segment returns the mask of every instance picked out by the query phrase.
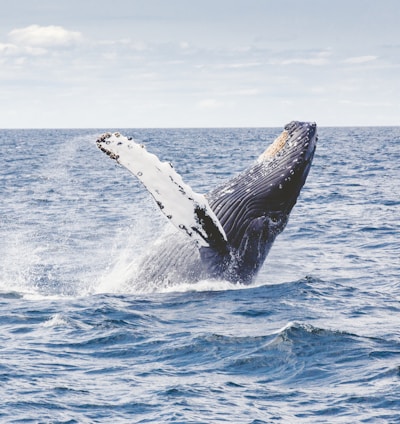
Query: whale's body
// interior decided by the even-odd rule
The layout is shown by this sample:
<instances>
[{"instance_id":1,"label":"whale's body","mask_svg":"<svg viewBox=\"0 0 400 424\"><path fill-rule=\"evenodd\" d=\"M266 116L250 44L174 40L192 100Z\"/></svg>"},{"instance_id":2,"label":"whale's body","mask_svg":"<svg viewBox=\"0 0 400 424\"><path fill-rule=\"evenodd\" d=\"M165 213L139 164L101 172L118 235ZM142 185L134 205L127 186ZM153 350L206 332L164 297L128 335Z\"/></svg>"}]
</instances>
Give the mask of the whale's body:
<instances>
[{"instance_id":1,"label":"whale's body","mask_svg":"<svg viewBox=\"0 0 400 424\"><path fill-rule=\"evenodd\" d=\"M173 169L171 165L159 161L157 157L147 152L143 147L118 134L105 134L97 142L100 149L124 166L140 179L155 199L161 210L178 230L163 237L142 259L134 279L144 283L161 281L165 284L169 282L190 282L213 278L248 284L252 281L262 265L276 237L286 226L289 216L308 175L314 154L317 140L317 124L292 121L271 146L245 171L203 196L193 192Z\"/></svg>"}]
</instances>

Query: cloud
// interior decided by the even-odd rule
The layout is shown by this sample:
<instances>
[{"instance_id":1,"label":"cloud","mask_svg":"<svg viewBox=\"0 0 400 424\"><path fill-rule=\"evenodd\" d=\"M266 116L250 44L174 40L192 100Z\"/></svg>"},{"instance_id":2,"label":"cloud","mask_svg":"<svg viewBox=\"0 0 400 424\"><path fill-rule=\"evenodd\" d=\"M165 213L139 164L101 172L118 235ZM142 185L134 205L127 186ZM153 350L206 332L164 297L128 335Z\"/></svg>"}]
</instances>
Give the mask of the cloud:
<instances>
[{"instance_id":1,"label":"cloud","mask_svg":"<svg viewBox=\"0 0 400 424\"><path fill-rule=\"evenodd\" d=\"M284 59L279 59L271 60L269 64L276 65L304 65L317 66L321 66L325 65L329 63L329 57L331 56L331 52L327 51L319 51L321 52L314 53L310 55L305 53L302 57L295 57Z\"/></svg>"},{"instance_id":2,"label":"cloud","mask_svg":"<svg viewBox=\"0 0 400 424\"><path fill-rule=\"evenodd\" d=\"M184 50L188 49L190 46L190 44L188 43L189 42L183 41L179 43L180 48Z\"/></svg>"},{"instance_id":3,"label":"cloud","mask_svg":"<svg viewBox=\"0 0 400 424\"><path fill-rule=\"evenodd\" d=\"M357 101L349 100L343 99L345 100L340 100L340 103L343 104L353 106L361 107L376 108L389 107L393 107L394 105L392 102L388 101Z\"/></svg>"},{"instance_id":4,"label":"cloud","mask_svg":"<svg viewBox=\"0 0 400 424\"><path fill-rule=\"evenodd\" d=\"M361 56L351 57L345 60L344 59L344 63L357 64L361 64L373 61L377 59L377 56L369 55L365 55L367 56Z\"/></svg>"},{"instance_id":5,"label":"cloud","mask_svg":"<svg viewBox=\"0 0 400 424\"><path fill-rule=\"evenodd\" d=\"M9 43L0 43L0 54L6 55L13 55L17 53L18 52L18 48L14 45Z\"/></svg>"},{"instance_id":6,"label":"cloud","mask_svg":"<svg viewBox=\"0 0 400 424\"><path fill-rule=\"evenodd\" d=\"M0 56L7 57L27 56L25 55L34 56L39 56L44 54L48 51L42 47L24 46L19 46L15 44L7 43L0 43Z\"/></svg>"},{"instance_id":7,"label":"cloud","mask_svg":"<svg viewBox=\"0 0 400 424\"><path fill-rule=\"evenodd\" d=\"M204 109L215 109L223 106L224 105L223 103L218 101L215 99L209 98L211 99L204 99L198 102L197 105L199 108Z\"/></svg>"},{"instance_id":8,"label":"cloud","mask_svg":"<svg viewBox=\"0 0 400 424\"><path fill-rule=\"evenodd\" d=\"M251 89L247 89L233 90L232 91L225 93L229 95L246 96L256 96L260 94L261 92L261 90L257 88L249 88Z\"/></svg>"},{"instance_id":9,"label":"cloud","mask_svg":"<svg viewBox=\"0 0 400 424\"><path fill-rule=\"evenodd\" d=\"M62 47L69 46L81 40L82 36L80 32L66 30L66 29L60 26L53 26L55 25L47 26L31 25L24 28L15 29L9 32L8 36L14 44L26 46L33 48L48 47Z\"/></svg>"},{"instance_id":10,"label":"cloud","mask_svg":"<svg viewBox=\"0 0 400 424\"><path fill-rule=\"evenodd\" d=\"M110 47L114 49L114 50L118 48L122 49L126 49L127 53L131 50L139 52L146 51L148 48L148 44L140 40L132 40L129 38L122 38L124 39L112 40L101 40L96 43L100 47Z\"/></svg>"},{"instance_id":11,"label":"cloud","mask_svg":"<svg viewBox=\"0 0 400 424\"><path fill-rule=\"evenodd\" d=\"M319 66L324 65L328 63L327 59L325 58L315 57L317 58L300 58L288 59L280 61L278 64L283 65L294 65L299 64L315 66Z\"/></svg>"},{"instance_id":12,"label":"cloud","mask_svg":"<svg viewBox=\"0 0 400 424\"><path fill-rule=\"evenodd\" d=\"M237 69L250 68L257 67L261 65L261 62L246 62L242 63L238 62L239 63L234 63L220 64L216 65L215 68L220 69Z\"/></svg>"}]
</instances>

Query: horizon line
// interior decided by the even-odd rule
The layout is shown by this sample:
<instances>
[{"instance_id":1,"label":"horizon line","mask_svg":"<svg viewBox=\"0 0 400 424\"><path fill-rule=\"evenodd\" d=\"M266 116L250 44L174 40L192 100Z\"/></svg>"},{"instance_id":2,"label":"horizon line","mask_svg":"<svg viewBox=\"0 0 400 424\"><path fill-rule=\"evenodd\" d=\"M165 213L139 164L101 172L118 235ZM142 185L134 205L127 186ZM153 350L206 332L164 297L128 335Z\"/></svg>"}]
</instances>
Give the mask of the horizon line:
<instances>
[{"instance_id":1,"label":"horizon line","mask_svg":"<svg viewBox=\"0 0 400 424\"><path fill-rule=\"evenodd\" d=\"M108 130L106 129L112 130L123 129L121 130L142 129L191 129L195 130L206 129L272 129L285 127L282 125L273 125L271 126L181 126L183 127L175 126L168 127L166 126L151 126L147 127L137 126L132 127L126 126L113 126L105 127L101 126L97 127L80 127L82 126L74 127L1 127L0 130L72 130ZM361 125L357 124L351 125L317 125L318 128L391 128L400 127L400 124L378 125Z\"/></svg>"}]
</instances>

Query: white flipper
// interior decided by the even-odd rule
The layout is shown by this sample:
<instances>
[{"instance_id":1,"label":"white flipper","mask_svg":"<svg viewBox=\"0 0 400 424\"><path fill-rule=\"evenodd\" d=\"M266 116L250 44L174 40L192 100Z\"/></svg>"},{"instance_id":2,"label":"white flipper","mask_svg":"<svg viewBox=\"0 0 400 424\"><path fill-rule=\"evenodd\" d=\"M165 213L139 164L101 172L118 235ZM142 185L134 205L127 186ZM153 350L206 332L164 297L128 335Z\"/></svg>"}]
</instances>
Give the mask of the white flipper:
<instances>
[{"instance_id":1,"label":"white flipper","mask_svg":"<svg viewBox=\"0 0 400 424\"><path fill-rule=\"evenodd\" d=\"M97 144L100 149L127 169L140 180L151 194L164 215L180 230L184 232L194 240L199 247L210 247L220 250L226 249L226 235L218 219L210 207L206 198L202 195L194 192L189 185L185 184L179 174L175 171L170 163L160 161L156 155L147 152L144 146L140 145L118 133L113 134L107 133L97 140Z\"/></svg>"}]
</instances>

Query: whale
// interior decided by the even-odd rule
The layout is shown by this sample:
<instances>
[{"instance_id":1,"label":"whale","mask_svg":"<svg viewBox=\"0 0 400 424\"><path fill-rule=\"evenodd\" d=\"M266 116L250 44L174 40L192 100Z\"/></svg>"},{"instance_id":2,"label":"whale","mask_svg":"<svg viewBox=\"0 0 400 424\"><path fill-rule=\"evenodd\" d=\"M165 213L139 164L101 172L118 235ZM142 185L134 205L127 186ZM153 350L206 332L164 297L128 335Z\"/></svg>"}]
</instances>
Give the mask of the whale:
<instances>
[{"instance_id":1,"label":"whale","mask_svg":"<svg viewBox=\"0 0 400 424\"><path fill-rule=\"evenodd\" d=\"M162 235L142 257L131 279L144 285L150 283L168 286L178 282L191 283L206 279L225 280L232 283L251 284L260 270L276 238L286 227L290 213L295 205L309 173L318 141L317 126L314 122L292 121L286 125L270 146L251 164L242 172L221 184L205 195L195 192L182 178L170 162L163 162L155 155L147 151L145 146L119 133L106 133L97 138L97 146L112 159L124 167L140 180L149 192L160 210L173 225L174 230Z\"/></svg>"}]
</instances>

